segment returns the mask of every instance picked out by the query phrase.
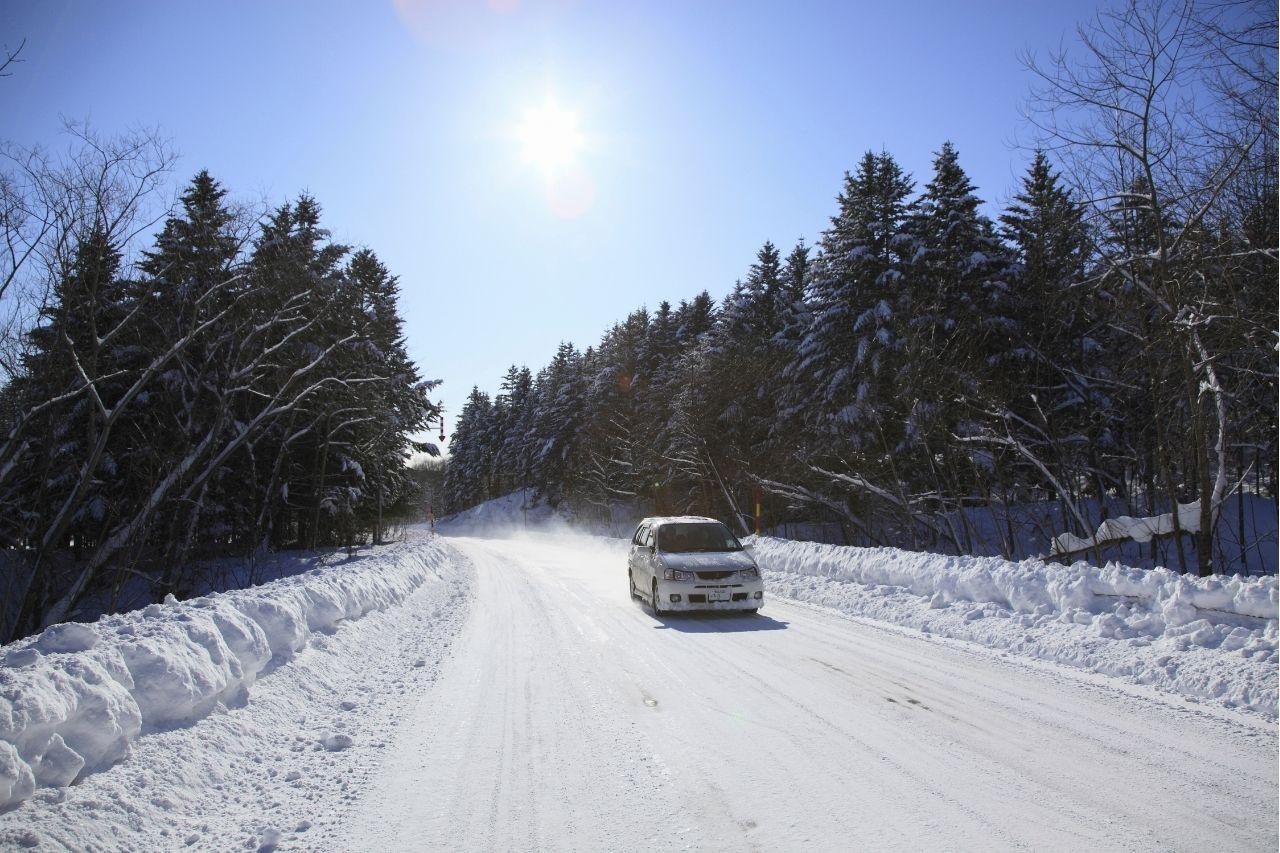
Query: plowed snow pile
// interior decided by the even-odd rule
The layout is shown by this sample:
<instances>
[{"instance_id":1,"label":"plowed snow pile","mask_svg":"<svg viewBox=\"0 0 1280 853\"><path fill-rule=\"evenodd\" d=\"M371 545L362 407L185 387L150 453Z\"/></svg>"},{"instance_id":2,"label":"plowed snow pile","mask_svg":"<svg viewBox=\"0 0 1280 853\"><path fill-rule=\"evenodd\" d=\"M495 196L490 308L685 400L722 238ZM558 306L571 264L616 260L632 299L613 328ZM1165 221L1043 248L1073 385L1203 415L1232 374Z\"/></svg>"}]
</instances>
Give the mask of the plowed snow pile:
<instances>
[{"instance_id":1,"label":"plowed snow pile","mask_svg":"<svg viewBox=\"0 0 1280 853\"><path fill-rule=\"evenodd\" d=\"M398 604L430 579L442 587L441 570L450 557L439 539L416 539L259 586L180 602L173 599L132 612L104 617L94 624L63 623L0 650L0 808L27 799L40 787L61 787L128 757L135 741L144 733L188 726L216 711L245 704L254 681L270 670L290 662L318 633L331 634L343 623ZM335 734L323 743L327 749L342 749L342 735Z\"/></svg>"},{"instance_id":2,"label":"plowed snow pile","mask_svg":"<svg viewBox=\"0 0 1280 853\"><path fill-rule=\"evenodd\" d=\"M1142 570L1113 565L1101 569L1081 562L1067 567L1035 560L1013 562L991 557L956 557L883 548L846 547L762 537L754 540L755 554L766 574L768 593L939 634L1118 677L1197 701L1252 711L1274 720L1277 715L1277 578L1236 576L1190 577L1164 569Z\"/></svg>"},{"instance_id":3,"label":"plowed snow pile","mask_svg":"<svg viewBox=\"0 0 1280 853\"><path fill-rule=\"evenodd\" d=\"M554 532L571 533L568 516L535 498L532 489L522 489L482 503L441 520L439 527L450 535L461 536L471 535L490 536L512 535L524 531Z\"/></svg>"}]
</instances>

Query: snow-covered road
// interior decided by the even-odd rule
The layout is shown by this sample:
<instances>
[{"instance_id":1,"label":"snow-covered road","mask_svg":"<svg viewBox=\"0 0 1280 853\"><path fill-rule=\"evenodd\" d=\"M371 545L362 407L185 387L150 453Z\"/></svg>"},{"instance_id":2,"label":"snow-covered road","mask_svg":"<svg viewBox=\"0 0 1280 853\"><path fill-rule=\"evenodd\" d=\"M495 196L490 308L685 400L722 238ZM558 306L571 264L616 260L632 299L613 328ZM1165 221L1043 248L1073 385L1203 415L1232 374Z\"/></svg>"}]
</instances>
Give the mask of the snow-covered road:
<instances>
[{"instance_id":1,"label":"snow-covered road","mask_svg":"<svg viewBox=\"0 0 1280 853\"><path fill-rule=\"evenodd\" d=\"M247 590L145 608L85 626L55 628L0 653L0 759L0 783L27 765L40 771L40 786L0 809L0 849L268 851L527 850L1271 850L1277 843L1277 742L1275 725L1258 713L1199 703L1105 676L771 596L759 616L689 615L658 619L627 595L623 542L559 531L500 538L439 538L415 530L408 539ZM48 756L88 755L109 737L125 738L118 760L97 761L70 786L45 774ZM864 598L905 594L829 579ZM232 616L259 626L256 646L232 630ZM767 582L784 587L783 572L768 571Z\"/></svg>"},{"instance_id":2,"label":"snow-covered road","mask_svg":"<svg viewBox=\"0 0 1280 853\"><path fill-rule=\"evenodd\" d=\"M819 850L1012 849L1275 850L1277 817L1275 726L1250 717L1209 710L1107 680L772 598L759 616L655 617L627 595L624 562L619 549L588 537L530 535L509 539L452 539L475 566L475 596L469 620L434 682L406 710L373 782L347 814L344 846L358 850L630 850L634 849Z\"/></svg>"}]
</instances>

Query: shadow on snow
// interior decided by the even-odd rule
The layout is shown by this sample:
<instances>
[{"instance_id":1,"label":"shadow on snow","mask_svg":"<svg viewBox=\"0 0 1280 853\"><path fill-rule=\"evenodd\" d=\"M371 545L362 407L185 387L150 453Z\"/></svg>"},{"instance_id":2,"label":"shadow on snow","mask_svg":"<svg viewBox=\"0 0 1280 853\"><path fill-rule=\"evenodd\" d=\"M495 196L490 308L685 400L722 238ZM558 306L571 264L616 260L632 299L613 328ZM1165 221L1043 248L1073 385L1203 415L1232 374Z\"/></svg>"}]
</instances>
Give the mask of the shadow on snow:
<instances>
[{"instance_id":1,"label":"shadow on snow","mask_svg":"<svg viewBox=\"0 0 1280 853\"><path fill-rule=\"evenodd\" d=\"M687 633L732 633L743 632L785 630L789 624L760 614L747 614L729 611L670 613L654 617L659 624L654 625L654 629L669 629Z\"/></svg>"}]
</instances>

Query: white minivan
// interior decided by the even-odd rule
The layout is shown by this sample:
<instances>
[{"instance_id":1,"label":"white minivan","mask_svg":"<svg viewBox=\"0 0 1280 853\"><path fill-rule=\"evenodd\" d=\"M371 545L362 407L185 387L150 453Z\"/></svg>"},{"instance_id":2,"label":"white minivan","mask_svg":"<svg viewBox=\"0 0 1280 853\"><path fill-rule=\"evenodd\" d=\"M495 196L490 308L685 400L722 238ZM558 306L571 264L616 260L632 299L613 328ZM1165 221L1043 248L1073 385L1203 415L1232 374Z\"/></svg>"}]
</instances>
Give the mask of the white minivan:
<instances>
[{"instance_id":1,"label":"white minivan","mask_svg":"<svg viewBox=\"0 0 1280 853\"><path fill-rule=\"evenodd\" d=\"M672 611L718 610L756 611L763 605L763 585L759 569L752 557L725 524L710 518L689 516L644 518L634 534L629 552L628 570L631 595L648 601L657 615Z\"/></svg>"}]
</instances>

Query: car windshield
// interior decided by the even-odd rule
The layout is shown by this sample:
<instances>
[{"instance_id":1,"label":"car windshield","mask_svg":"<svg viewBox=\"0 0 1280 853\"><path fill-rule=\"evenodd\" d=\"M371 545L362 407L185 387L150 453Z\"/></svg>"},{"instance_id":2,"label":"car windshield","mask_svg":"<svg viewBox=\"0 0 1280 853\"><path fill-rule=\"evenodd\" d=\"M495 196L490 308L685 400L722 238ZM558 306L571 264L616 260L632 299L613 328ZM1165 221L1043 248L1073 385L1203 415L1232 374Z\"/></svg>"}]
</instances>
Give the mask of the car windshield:
<instances>
[{"instance_id":1,"label":"car windshield","mask_svg":"<svg viewBox=\"0 0 1280 853\"><path fill-rule=\"evenodd\" d=\"M672 553L740 551L742 546L726 526L718 522L666 523L659 527L657 537L657 546L660 551Z\"/></svg>"}]
</instances>

